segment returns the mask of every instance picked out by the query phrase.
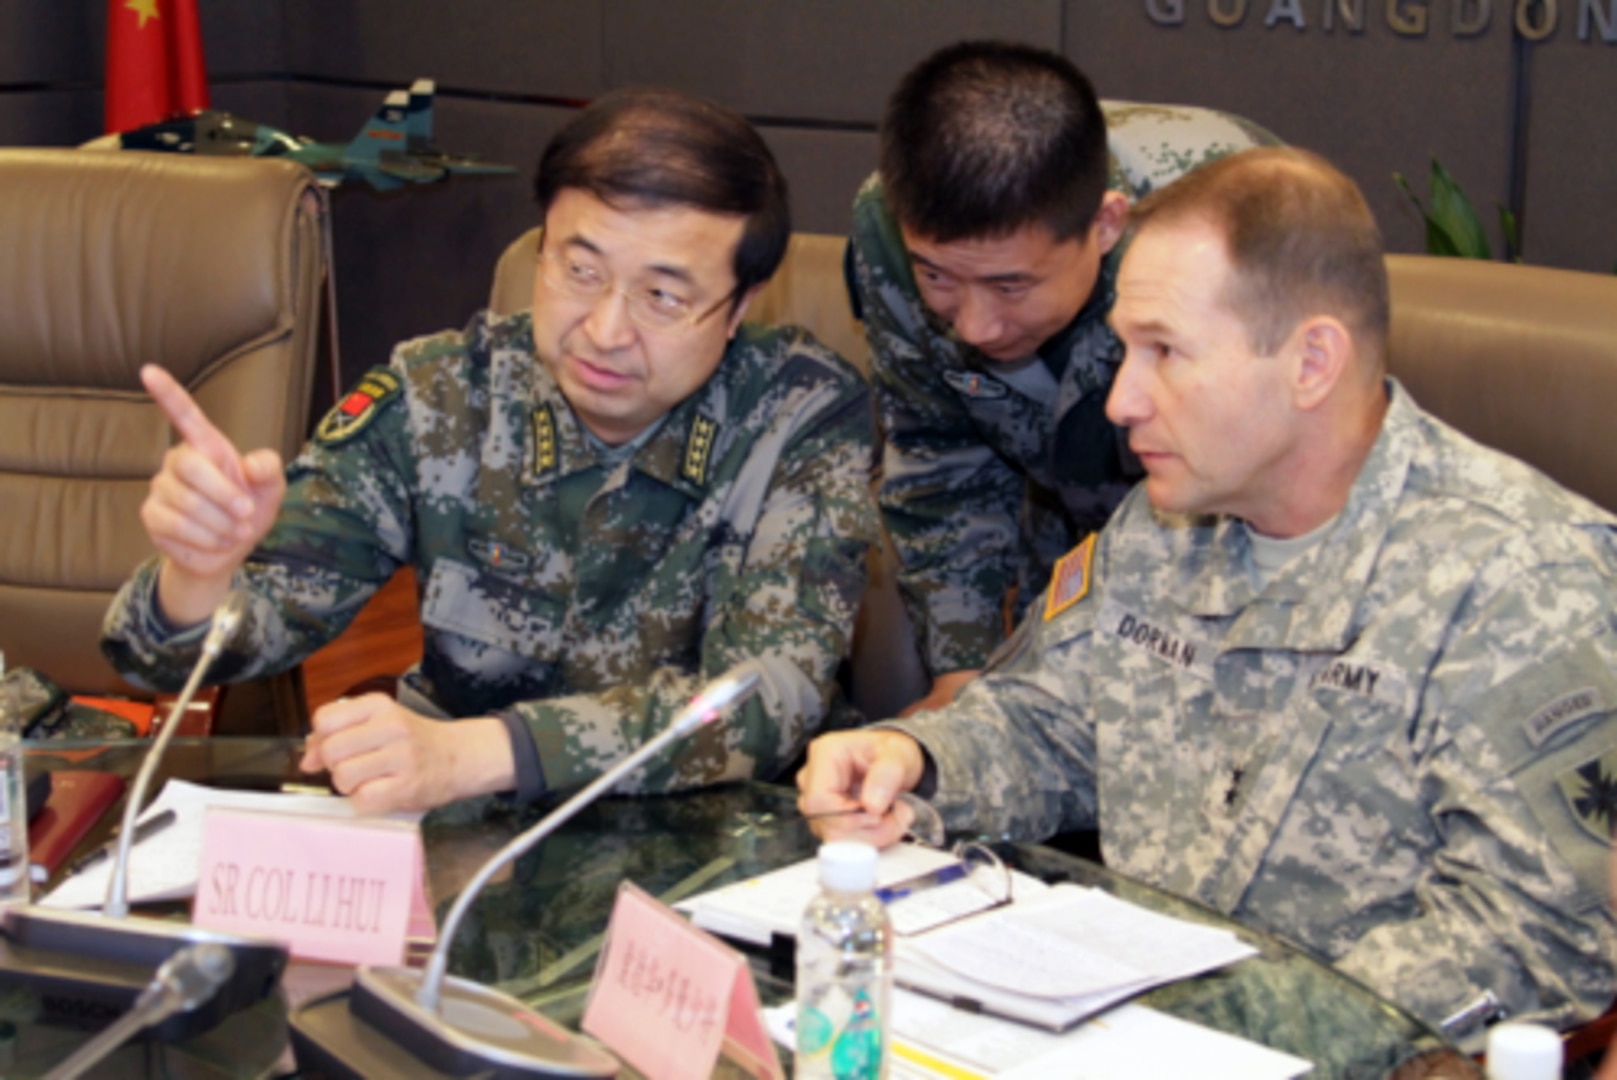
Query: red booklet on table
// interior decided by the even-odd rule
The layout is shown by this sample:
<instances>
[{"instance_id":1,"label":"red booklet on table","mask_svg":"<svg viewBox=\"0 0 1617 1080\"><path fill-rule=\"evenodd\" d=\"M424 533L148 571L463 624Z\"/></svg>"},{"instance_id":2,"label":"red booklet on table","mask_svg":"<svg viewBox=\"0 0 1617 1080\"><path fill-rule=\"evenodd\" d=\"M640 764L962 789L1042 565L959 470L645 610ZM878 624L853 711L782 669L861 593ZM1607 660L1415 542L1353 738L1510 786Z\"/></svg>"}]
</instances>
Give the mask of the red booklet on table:
<instances>
[{"instance_id":1,"label":"red booklet on table","mask_svg":"<svg viewBox=\"0 0 1617 1080\"><path fill-rule=\"evenodd\" d=\"M52 773L50 794L44 808L29 826L29 860L33 867L41 867L46 875L54 874L75 847L123 792L126 783L123 777L108 772L61 769Z\"/></svg>"}]
</instances>

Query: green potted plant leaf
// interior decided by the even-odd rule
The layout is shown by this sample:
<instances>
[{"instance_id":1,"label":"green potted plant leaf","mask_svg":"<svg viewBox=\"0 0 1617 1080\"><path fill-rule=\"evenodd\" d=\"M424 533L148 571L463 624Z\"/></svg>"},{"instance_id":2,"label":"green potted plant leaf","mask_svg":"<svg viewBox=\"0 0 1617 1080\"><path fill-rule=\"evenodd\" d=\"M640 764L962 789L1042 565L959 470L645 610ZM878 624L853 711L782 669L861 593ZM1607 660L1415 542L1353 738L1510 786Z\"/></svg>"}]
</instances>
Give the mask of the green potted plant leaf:
<instances>
[{"instance_id":1,"label":"green potted plant leaf","mask_svg":"<svg viewBox=\"0 0 1617 1080\"><path fill-rule=\"evenodd\" d=\"M1470 200L1452 175L1434 157L1429 181L1431 206L1429 210L1414 192L1405 176L1394 172L1394 180L1410 198L1425 223L1427 249L1430 254L1489 260L1493 258L1491 246L1479 217ZM1501 231L1505 241L1507 254L1520 252L1518 224L1513 214L1502 205L1499 209ZM1513 261L1521 261L1518 253Z\"/></svg>"}]
</instances>

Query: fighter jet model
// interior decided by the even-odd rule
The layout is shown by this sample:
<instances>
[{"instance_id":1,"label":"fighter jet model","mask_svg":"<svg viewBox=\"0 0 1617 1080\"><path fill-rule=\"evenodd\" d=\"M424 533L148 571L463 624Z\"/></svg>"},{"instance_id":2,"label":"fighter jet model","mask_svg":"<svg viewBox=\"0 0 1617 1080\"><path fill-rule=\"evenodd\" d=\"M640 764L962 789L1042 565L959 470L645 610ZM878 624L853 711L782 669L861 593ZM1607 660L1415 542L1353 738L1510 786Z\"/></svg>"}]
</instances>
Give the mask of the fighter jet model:
<instances>
[{"instance_id":1,"label":"fighter jet model","mask_svg":"<svg viewBox=\"0 0 1617 1080\"><path fill-rule=\"evenodd\" d=\"M333 187L345 180L362 179L381 192L395 190L406 184L439 181L453 174L496 175L517 173L515 167L447 153L432 143L435 83L423 78L406 90L390 91L379 110L348 144L319 142L216 110L205 110L96 140L87 146L226 156L283 157L298 161L313 171L322 184Z\"/></svg>"}]
</instances>

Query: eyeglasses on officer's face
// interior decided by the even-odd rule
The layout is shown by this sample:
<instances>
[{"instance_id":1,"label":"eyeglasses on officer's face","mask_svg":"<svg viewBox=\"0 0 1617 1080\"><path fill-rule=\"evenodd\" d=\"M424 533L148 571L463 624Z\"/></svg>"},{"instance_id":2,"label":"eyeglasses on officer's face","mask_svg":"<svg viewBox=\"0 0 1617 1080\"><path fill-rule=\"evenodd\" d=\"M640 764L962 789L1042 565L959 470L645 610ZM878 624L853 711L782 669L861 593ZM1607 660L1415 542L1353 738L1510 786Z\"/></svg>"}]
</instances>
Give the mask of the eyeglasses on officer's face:
<instances>
[{"instance_id":1,"label":"eyeglasses on officer's face","mask_svg":"<svg viewBox=\"0 0 1617 1080\"><path fill-rule=\"evenodd\" d=\"M692 300L666 285L617 285L603 268L585 259L562 252L541 250L537 254L546 286L561 295L592 305L618 295L623 297L628 317L640 329L657 333L682 333L695 328L733 300L735 293L728 293L711 306L698 311Z\"/></svg>"}]
</instances>

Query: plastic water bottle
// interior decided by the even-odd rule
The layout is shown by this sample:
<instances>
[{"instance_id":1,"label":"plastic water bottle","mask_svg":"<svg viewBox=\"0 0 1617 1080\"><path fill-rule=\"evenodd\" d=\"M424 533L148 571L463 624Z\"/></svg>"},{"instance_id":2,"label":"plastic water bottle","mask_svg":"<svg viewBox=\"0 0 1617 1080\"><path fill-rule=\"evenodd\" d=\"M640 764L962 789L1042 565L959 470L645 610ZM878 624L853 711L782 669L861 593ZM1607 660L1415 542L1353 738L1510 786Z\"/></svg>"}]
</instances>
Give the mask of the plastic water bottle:
<instances>
[{"instance_id":1,"label":"plastic water bottle","mask_svg":"<svg viewBox=\"0 0 1617 1080\"><path fill-rule=\"evenodd\" d=\"M797 1046L794 1074L799 1080L879 1080L887 1075L893 942L891 926L884 906L874 894L877 853L871 845L854 842L835 842L822 845L817 858L822 890L806 909L796 943Z\"/></svg>"},{"instance_id":2,"label":"plastic water bottle","mask_svg":"<svg viewBox=\"0 0 1617 1080\"><path fill-rule=\"evenodd\" d=\"M1486 1066L1488 1080L1559 1080L1562 1071L1563 1051L1561 1037L1555 1032L1542 1026L1526 1023L1503 1023L1489 1029L1486 1048Z\"/></svg>"}]
</instances>

